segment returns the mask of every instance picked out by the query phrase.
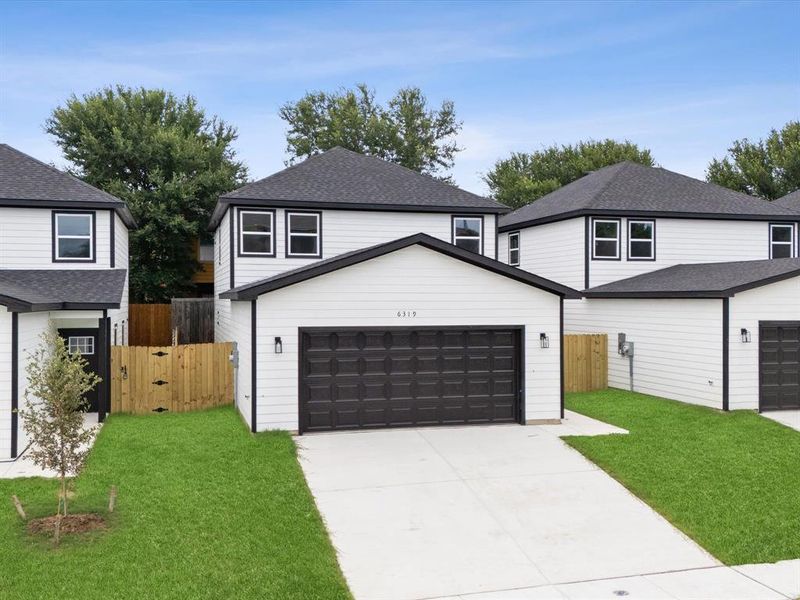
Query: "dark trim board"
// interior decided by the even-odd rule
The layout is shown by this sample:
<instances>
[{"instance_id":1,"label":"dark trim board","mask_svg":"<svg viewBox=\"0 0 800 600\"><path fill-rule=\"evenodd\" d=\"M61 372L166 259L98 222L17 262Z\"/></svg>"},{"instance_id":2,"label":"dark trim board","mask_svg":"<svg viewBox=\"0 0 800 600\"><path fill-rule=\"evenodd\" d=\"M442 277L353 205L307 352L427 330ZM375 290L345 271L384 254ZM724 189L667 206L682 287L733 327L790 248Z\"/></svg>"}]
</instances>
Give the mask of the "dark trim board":
<instances>
[{"instance_id":1,"label":"dark trim board","mask_svg":"<svg viewBox=\"0 0 800 600\"><path fill-rule=\"evenodd\" d=\"M115 224L116 214L113 210L109 210L109 220L110 224L109 233L109 263L111 269L115 268Z\"/></svg>"},{"instance_id":2,"label":"dark trim board","mask_svg":"<svg viewBox=\"0 0 800 600\"><path fill-rule=\"evenodd\" d=\"M722 411L729 411L730 368L729 364L730 352L730 313L729 298L722 298L722 305L722 380Z\"/></svg>"},{"instance_id":3,"label":"dark trim board","mask_svg":"<svg viewBox=\"0 0 800 600\"><path fill-rule=\"evenodd\" d=\"M562 420L565 416L565 386L564 347L564 297L560 298L559 311L559 341L560 363L560 417Z\"/></svg>"},{"instance_id":4,"label":"dark trim board","mask_svg":"<svg viewBox=\"0 0 800 600\"><path fill-rule=\"evenodd\" d=\"M110 349L109 339L110 321L107 316L107 310L103 310L103 316L98 319L98 347L100 351L98 354L98 375L103 379L98 385L98 421L103 423L109 410L109 401Z\"/></svg>"},{"instance_id":5,"label":"dark trim board","mask_svg":"<svg viewBox=\"0 0 800 600\"><path fill-rule=\"evenodd\" d=\"M61 263L92 264L97 262L97 233L96 229L97 215L96 211L57 210L51 210L51 259L53 263ZM92 256L91 259L75 259L57 258L56 220L58 215L70 215L90 215L92 232L91 249Z\"/></svg>"},{"instance_id":6,"label":"dark trim board","mask_svg":"<svg viewBox=\"0 0 800 600\"><path fill-rule=\"evenodd\" d=\"M525 359L526 327L522 325L474 325L444 324L442 325L410 326L367 326L363 327L351 326L305 327L298 327L297 332L298 349L297 368L298 435L304 435L303 425L305 421L303 386L303 360L305 352L304 333L309 332L323 333L328 332L355 331L434 331L440 329L474 331L499 330L511 331L515 332L516 356L518 367L517 383L519 387L516 400L517 404L517 424L525 425L526 414L525 410L526 398L525 378L526 364ZM438 424L430 425L411 424L391 426L384 428L433 427L445 427L449 425ZM341 428L336 431L356 430L360 428ZM460 423L452 426L462 426Z\"/></svg>"},{"instance_id":7,"label":"dark trim board","mask_svg":"<svg viewBox=\"0 0 800 600\"><path fill-rule=\"evenodd\" d=\"M236 238L237 244L236 252L237 257L268 258L272 258L276 257L276 239L277 235L276 210L272 209L241 207L236 207L235 214L236 214L237 232ZM242 213L258 213L271 214L272 218L271 225L271 250L267 253L243 253L241 243L243 238L242 221Z\"/></svg>"},{"instance_id":8,"label":"dark trim board","mask_svg":"<svg viewBox=\"0 0 800 600\"><path fill-rule=\"evenodd\" d=\"M209 223L208 230L213 231L217 229L225 214L226 206L245 206L293 209L366 211L371 212L404 213L413 212L463 214L475 215L480 214L494 214L499 216L508 213L512 210L507 207L469 207L459 206L401 205L336 202L302 201L294 201L274 199L232 198L221 197L213 213Z\"/></svg>"},{"instance_id":9,"label":"dark trim board","mask_svg":"<svg viewBox=\"0 0 800 600\"><path fill-rule=\"evenodd\" d=\"M588 289L590 286L590 275L591 253L591 219L588 215L584 217L585 237L584 260L584 289Z\"/></svg>"},{"instance_id":10,"label":"dark trim board","mask_svg":"<svg viewBox=\"0 0 800 600\"><path fill-rule=\"evenodd\" d=\"M234 232L234 226L235 212L234 207L230 207L229 210L229 289L235 288L235 274L234 270L235 260L235 254L238 250L238 247L233 246L235 237Z\"/></svg>"},{"instance_id":11,"label":"dark trim board","mask_svg":"<svg viewBox=\"0 0 800 600\"><path fill-rule=\"evenodd\" d=\"M17 313L12 313L11 352L11 406L10 457L14 460L18 455L18 415L17 411L19 407L19 326Z\"/></svg>"},{"instance_id":12,"label":"dark trim board","mask_svg":"<svg viewBox=\"0 0 800 600\"><path fill-rule=\"evenodd\" d=\"M783 218L793 219L793 215L724 214L718 213L701 213L657 211L641 211L598 209L580 209L563 213L503 225L499 228L501 233L515 229L519 229L567 220L576 217L586 216L632 218L665 218L711 220L756 221L771 221Z\"/></svg>"},{"instance_id":13,"label":"dark trim board","mask_svg":"<svg viewBox=\"0 0 800 600\"><path fill-rule=\"evenodd\" d=\"M257 433L257 374L258 370L257 355L257 299L251 300L251 433Z\"/></svg>"}]
</instances>

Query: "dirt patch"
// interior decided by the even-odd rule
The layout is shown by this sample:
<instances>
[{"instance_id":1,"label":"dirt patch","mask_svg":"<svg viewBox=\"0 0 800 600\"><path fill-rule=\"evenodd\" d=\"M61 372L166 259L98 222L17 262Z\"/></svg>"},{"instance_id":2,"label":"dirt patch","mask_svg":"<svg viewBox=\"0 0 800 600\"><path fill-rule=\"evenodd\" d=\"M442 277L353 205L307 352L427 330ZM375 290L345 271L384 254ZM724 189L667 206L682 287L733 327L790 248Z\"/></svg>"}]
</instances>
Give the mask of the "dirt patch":
<instances>
[{"instance_id":1,"label":"dirt patch","mask_svg":"<svg viewBox=\"0 0 800 600\"><path fill-rule=\"evenodd\" d=\"M71 514L61 518L61 534L83 533L93 531L105 529L106 525L105 519L99 515L91 513L85 514ZM41 518L31 520L27 526L28 533L33 534L42 534L53 535L57 518L58 517L53 516L49 517Z\"/></svg>"}]
</instances>

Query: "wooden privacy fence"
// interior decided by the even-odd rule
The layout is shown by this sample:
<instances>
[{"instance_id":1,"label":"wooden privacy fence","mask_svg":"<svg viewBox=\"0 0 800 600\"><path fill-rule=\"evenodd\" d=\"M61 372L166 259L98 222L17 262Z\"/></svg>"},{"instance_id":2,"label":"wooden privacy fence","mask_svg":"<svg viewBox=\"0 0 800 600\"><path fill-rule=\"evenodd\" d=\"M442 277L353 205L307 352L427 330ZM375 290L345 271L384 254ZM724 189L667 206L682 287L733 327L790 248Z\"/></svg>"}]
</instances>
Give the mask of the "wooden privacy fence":
<instances>
[{"instance_id":1,"label":"wooden privacy fence","mask_svg":"<svg viewBox=\"0 0 800 600\"><path fill-rule=\"evenodd\" d=\"M168 346L111 346L111 412L147 413L164 411L183 412L233 403L234 389L234 370L229 357L233 349L233 342Z\"/></svg>"},{"instance_id":2,"label":"wooden privacy fence","mask_svg":"<svg viewBox=\"0 0 800 600\"><path fill-rule=\"evenodd\" d=\"M164 346L174 344L187 344L210 343L214 341L214 298L175 298L168 304L130 304L129 309L129 320L130 324L128 344L132 346Z\"/></svg>"},{"instance_id":3,"label":"wooden privacy fence","mask_svg":"<svg viewBox=\"0 0 800 600\"><path fill-rule=\"evenodd\" d=\"M129 324L128 343L132 346L165 346L172 344L171 323L171 304L129 304Z\"/></svg>"},{"instance_id":4,"label":"wooden privacy fence","mask_svg":"<svg viewBox=\"0 0 800 600\"><path fill-rule=\"evenodd\" d=\"M608 388L608 340L606 334L578 334L564 336L564 368L565 392L579 392L603 389Z\"/></svg>"}]
</instances>

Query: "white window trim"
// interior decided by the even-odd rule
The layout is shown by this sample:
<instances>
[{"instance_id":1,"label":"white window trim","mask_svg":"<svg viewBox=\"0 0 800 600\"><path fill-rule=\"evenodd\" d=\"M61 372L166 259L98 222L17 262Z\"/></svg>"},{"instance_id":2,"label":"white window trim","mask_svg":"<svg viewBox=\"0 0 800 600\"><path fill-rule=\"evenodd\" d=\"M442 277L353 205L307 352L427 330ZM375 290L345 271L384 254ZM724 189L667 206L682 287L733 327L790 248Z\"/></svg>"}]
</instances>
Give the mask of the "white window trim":
<instances>
[{"instance_id":1,"label":"white window trim","mask_svg":"<svg viewBox=\"0 0 800 600\"><path fill-rule=\"evenodd\" d=\"M628 223L627 234L628 238L627 242L628 250L628 261L651 261L655 260L655 235L656 225L654 220L650 219L630 219L626 222ZM651 238L632 238L631 231L633 224L647 224L651 225ZM632 242L650 242L650 255L646 257L634 257L631 252L632 246Z\"/></svg>"},{"instance_id":2,"label":"white window trim","mask_svg":"<svg viewBox=\"0 0 800 600\"><path fill-rule=\"evenodd\" d=\"M484 245L483 234L484 236L483 225L483 219L481 216L461 215L454 215L452 218L452 233L453 245L458 246L457 242L460 240L478 240L478 254L483 254ZM457 230L456 225L457 220L469 220L478 221L479 225L479 233L477 236L473 235L456 235Z\"/></svg>"},{"instance_id":3,"label":"white window trim","mask_svg":"<svg viewBox=\"0 0 800 600\"><path fill-rule=\"evenodd\" d=\"M95 258L94 254L95 246L94 234L95 230L95 213L75 213L74 212L56 212L54 216L54 260L57 262L94 262ZM60 235L59 230L60 225L59 222L61 217L84 217L89 219L89 235ZM89 243L89 257L63 257L59 255L60 248L59 241L62 239L77 239L84 240L88 239Z\"/></svg>"},{"instance_id":4,"label":"white window trim","mask_svg":"<svg viewBox=\"0 0 800 600\"><path fill-rule=\"evenodd\" d=\"M315 212L291 211L287 211L286 216L286 257L313 258L320 258L322 254L321 223L321 213ZM316 220L316 233L292 233L291 228L292 216L313 216ZM291 252L291 242L293 237L309 237L316 238L317 242L316 245L317 251L313 253L303 253Z\"/></svg>"},{"instance_id":5,"label":"white window trim","mask_svg":"<svg viewBox=\"0 0 800 600\"><path fill-rule=\"evenodd\" d=\"M785 246L789 246L790 251L789 256L793 258L796 257L796 237L794 224L790 223L771 223L769 226L769 255L771 260L773 257L773 250L775 245ZM782 241L773 241L773 231L777 228L788 228L790 231L790 241L786 242Z\"/></svg>"},{"instance_id":6,"label":"white window trim","mask_svg":"<svg viewBox=\"0 0 800 600\"><path fill-rule=\"evenodd\" d=\"M621 258L620 252L621 240L621 221L616 219L592 219L592 246L591 251L593 260L620 260ZM610 238L596 237L596 223L611 223L616 225L617 234L615 238ZM611 241L615 242L616 251L614 256L596 256L596 241Z\"/></svg>"},{"instance_id":7,"label":"white window trim","mask_svg":"<svg viewBox=\"0 0 800 600\"><path fill-rule=\"evenodd\" d=\"M239 220L239 255L244 256L263 256L270 257L275 256L275 215L273 211L251 210L240 209L238 212ZM268 215L270 222L270 232L244 232L243 217L246 214ZM244 250L244 236L258 236L269 237L269 246L270 250L266 252L249 252Z\"/></svg>"},{"instance_id":8,"label":"white window trim","mask_svg":"<svg viewBox=\"0 0 800 600\"><path fill-rule=\"evenodd\" d=\"M520 232L513 232L508 234L508 264L511 266L519 266L520 262L521 253L520 252ZM511 240L516 238L516 248L512 248ZM517 258L515 262L512 258L512 252L517 252Z\"/></svg>"},{"instance_id":9,"label":"white window trim","mask_svg":"<svg viewBox=\"0 0 800 600\"><path fill-rule=\"evenodd\" d=\"M94 336L68 336L68 351L73 354L76 350L80 350L80 354L83 356L95 355ZM87 348L87 350L83 351L83 347Z\"/></svg>"}]
</instances>

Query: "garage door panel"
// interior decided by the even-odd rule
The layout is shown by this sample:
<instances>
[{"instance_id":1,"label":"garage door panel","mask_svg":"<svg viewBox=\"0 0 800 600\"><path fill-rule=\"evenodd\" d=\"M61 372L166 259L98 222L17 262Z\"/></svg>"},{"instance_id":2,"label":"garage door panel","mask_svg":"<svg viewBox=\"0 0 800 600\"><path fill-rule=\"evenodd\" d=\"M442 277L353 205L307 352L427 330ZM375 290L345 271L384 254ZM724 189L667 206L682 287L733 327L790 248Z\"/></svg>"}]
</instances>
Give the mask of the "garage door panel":
<instances>
[{"instance_id":1,"label":"garage door panel","mask_svg":"<svg viewBox=\"0 0 800 600\"><path fill-rule=\"evenodd\" d=\"M518 358L520 334L516 330L391 328L384 330L328 330L303 332L300 394L302 431L423 425L513 422L519 419Z\"/></svg>"},{"instance_id":2,"label":"garage door panel","mask_svg":"<svg viewBox=\"0 0 800 600\"><path fill-rule=\"evenodd\" d=\"M760 410L791 409L800 409L800 322L784 322L782 323L761 323L759 330L759 393Z\"/></svg>"}]
</instances>

